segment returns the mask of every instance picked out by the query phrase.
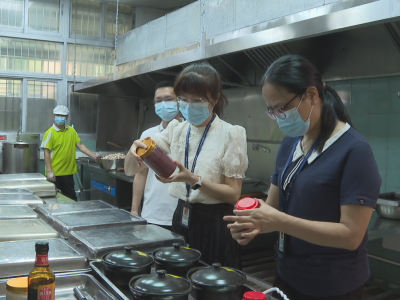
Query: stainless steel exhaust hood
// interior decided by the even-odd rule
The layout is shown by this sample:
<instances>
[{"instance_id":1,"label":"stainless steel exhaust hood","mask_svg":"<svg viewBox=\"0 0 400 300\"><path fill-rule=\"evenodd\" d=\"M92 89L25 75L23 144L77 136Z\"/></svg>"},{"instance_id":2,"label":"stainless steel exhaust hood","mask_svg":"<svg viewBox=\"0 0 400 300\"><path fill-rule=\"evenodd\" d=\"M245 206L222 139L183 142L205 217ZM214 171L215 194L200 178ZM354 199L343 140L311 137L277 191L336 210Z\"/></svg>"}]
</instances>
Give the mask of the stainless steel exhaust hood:
<instances>
[{"instance_id":1,"label":"stainless steel exhaust hood","mask_svg":"<svg viewBox=\"0 0 400 300\"><path fill-rule=\"evenodd\" d=\"M268 66L279 57L289 53L303 55L312 61L321 71L325 79L351 78L400 74L400 29L398 21L400 20L400 5L398 0L344 0L314 8L270 21L235 30L208 38L207 33L203 31L198 41L151 55L119 64L115 73L77 84L75 90L80 92L95 93L110 93L111 88L126 95L139 96L150 96L157 81L168 77L172 78L187 64L195 61L206 60L219 70L223 78L224 88L239 87L251 87L257 85L259 79ZM117 53L122 54L130 49L124 48L124 43L120 41ZM199 6L205 1L201 0Z\"/></svg>"}]
</instances>

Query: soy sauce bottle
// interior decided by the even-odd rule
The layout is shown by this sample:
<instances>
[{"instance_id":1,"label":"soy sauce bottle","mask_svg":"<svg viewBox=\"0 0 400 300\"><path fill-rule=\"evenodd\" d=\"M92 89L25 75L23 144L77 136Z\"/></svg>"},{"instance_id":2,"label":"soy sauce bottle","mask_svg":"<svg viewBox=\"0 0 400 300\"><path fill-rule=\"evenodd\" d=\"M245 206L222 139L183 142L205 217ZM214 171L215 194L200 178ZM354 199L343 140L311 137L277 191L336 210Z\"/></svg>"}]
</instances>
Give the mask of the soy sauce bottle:
<instances>
[{"instance_id":1,"label":"soy sauce bottle","mask_svg":"<svg viewBox=\"0 0 400 300\"><path fill-rule=\"evenodd\" d=\"M48 242L40 241L35 244L35 248L36 254L35 264L33 270L29 273L28 278L28 300L54 300L55 298L54 291L55 293L55 278L54 273L50 270L49 265L48 258L49 244Z\"/></svg>"}]
</instances>

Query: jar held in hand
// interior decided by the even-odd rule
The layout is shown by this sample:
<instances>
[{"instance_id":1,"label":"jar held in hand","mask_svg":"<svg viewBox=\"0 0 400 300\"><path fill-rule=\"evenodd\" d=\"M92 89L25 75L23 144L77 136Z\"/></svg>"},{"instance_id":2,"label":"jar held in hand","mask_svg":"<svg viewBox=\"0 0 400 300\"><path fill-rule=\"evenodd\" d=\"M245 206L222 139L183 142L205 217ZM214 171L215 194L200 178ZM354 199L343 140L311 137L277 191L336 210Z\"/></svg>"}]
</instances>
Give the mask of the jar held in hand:
<instances>
[{"instance_id":1,"label":"jar held in hand","mask_svg":"<svg viewBox=\"0 0 400 300\"><path fill-rule=\"evenodd\" d=\"M152 139L148 137L142 141L147 147L147 149L141 148L137 148L136 151L137 155L141 157L146 165L155 172L158 176L166 178L170 177L173 174L177 167L172 159L157 145L155 143Z\"/></svg>"}]
</instances>

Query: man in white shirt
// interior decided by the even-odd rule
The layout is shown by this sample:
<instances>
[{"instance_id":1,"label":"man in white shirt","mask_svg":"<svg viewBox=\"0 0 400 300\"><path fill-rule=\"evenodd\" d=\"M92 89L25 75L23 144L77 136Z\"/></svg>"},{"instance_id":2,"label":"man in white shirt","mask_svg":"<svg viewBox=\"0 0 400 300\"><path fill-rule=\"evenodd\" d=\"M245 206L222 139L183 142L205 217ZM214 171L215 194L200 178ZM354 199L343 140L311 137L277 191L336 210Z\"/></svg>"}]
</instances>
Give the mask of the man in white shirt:
<instances>
[{"instance_id":1,"label":"man in white shirt","mask_svg":"<svg viewBox=\"0 0 400 300\"><path fill-rule=\"evenodd\" d=\"M173 214L177 206L178 199L171 197L168 192L168 184L162 183L156 179L154 171L147 168L135 175L133 183L133 192L131 212L136 215L139 215L139 207L143 196L143 205L141 213L141 217L147 220L148 224L154 224L165 228L171 230ZM154 105L156 114L162 119L161 124L148 129L143 132L140 138L152 137L156 134L164 130L173 119L179 119L179 111L176 97L174 93L173 82L168 81L164 81L157 84L155 91Z\"/></svg>"}]
</instances>

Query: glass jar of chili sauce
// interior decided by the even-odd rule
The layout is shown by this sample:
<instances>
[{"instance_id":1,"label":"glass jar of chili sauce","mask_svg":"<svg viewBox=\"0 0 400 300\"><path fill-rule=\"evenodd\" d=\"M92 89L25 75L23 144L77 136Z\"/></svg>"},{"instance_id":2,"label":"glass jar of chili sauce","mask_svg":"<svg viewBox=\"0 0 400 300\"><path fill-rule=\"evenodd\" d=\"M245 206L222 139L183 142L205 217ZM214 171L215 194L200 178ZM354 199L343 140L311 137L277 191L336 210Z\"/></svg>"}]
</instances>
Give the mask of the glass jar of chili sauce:
<instances>
[{"instance_id":1,"label":"glass jar of chili sauce","mask_svg":"<svg viewBox=\"0 0 400 300\"><path fill-rule=\"evenodd\" d=\"M245 210L259 208L260 206L260 204L258 200L254 198L245 197L245 198L240 199L236 204L236 210Z\"/></svg>"},{"instance_id":2,"label":"glass jar of chili sauce","mask_svg":"<svg viewBox=\"0 0 400 300\"><path fill-rule=\"evenodd\" d=\"M136 151L137 155L141 157L144 163L160 177L168 178L173 174L177 167L173 160L158 146L157 147L156 143L149 137L141 141L147 146L147 149L141 148L137 148Z\"/></svg>"}]
</instances>

